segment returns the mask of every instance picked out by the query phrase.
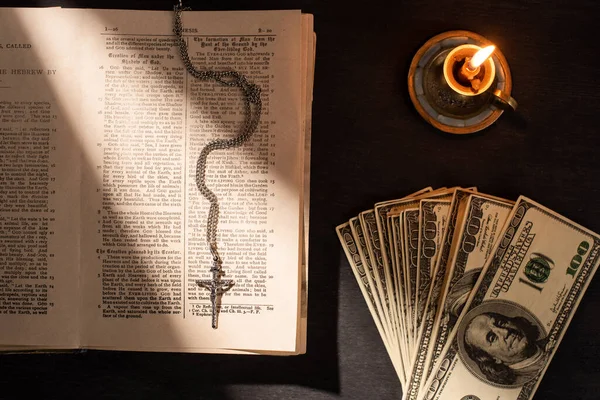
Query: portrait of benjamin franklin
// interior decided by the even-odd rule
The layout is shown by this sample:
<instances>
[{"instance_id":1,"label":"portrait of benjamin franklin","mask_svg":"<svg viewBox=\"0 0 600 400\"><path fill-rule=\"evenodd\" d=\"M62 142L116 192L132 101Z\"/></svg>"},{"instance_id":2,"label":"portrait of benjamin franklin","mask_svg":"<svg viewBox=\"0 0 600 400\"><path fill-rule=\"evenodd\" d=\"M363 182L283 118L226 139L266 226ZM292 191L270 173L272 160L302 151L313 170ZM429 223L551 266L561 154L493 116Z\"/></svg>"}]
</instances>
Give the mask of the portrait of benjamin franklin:
<instances>
[{"instance_id":1,"label":"portrait of benjamin franklin","mask_svg":"<svg viewBox=\"0 0 600 400\"><path fill-rule=\"evenodd\" d=\"M459 326L459 354L471 372L481 379L489 383L506 387L514 387L519 386L537 377L546 364L549 354L545 349L547 340L541 324L532 314L517 304L505 301L488 301L469 311Z\"/></svg>"}]
</instances>

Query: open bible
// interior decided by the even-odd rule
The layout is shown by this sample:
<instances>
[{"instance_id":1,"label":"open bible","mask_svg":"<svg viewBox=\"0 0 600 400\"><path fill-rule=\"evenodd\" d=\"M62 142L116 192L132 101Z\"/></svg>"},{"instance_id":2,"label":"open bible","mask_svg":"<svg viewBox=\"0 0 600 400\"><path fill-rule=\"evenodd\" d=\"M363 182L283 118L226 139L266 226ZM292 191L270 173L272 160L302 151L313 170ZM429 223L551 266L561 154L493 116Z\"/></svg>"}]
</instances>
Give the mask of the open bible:
<instances>
[{"instance_id":1,"label":"open bible","mask_svg":"<svg viewBox=\"0 0 600 400\"><path fill-rule=\"evenodd\" d=\"M237 137L244 119L244 99L238 89L192 78L182 63L173 30L173 12L44 8L40 9L0 9L0 351L87 349L265 354L302 354L306 347L306 328L310 131L315 42L312 16L297 11L183 12L184 36L194 66L219 71L236 70L262 89L263 112L257 130L248 142L238 148L216 151L208 157L206 181L221 205L218 239L225 277L236 282L220 299L218 329L212 329L209 293L196 282L210 278L211 257L205 240L208 204L195 187L196 160L203 146L212 139Z\"/></svg>"}]
</instances>

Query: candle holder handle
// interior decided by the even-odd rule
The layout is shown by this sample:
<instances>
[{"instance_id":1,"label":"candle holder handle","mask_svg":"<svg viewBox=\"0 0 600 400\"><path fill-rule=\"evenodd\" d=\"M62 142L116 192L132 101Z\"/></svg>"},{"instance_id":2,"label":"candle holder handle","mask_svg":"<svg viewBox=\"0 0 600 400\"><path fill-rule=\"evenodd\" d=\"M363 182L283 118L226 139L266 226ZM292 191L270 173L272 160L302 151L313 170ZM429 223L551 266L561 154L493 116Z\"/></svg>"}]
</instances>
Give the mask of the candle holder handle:
<instances>
[{"instance_id":1,"label":"candle holder handle","mask_svg":"<svg viewBox=\"0 0 600 400\"><path fill-rule=\"evenodd\" d=\"M503 109L506 110L516 111L518 104L516 100L513 97L498 89L493 92L494 98L498 106Z\"/></svg>"}]
</instances>

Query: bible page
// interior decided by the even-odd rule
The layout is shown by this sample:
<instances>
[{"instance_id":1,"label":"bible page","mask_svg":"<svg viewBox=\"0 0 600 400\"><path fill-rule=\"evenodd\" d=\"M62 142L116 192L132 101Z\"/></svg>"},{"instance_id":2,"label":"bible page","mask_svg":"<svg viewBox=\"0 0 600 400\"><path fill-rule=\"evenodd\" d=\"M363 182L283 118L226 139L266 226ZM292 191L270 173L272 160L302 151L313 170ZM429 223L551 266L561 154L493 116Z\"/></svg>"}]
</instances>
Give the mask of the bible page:
<instances>
[{"instance_id":1,"label":"bible page","mask_svg":"<svg viewBox=\"0 0 600 400\"><path fill-rule=\"evenodd\" d=\"M76 23L67 19L60 9L0 9L0 346L3 350L44 349L65 349L78 347L79 264L80 144L77 139L79 96L79 84L77 70L72 62L76 52Z\"/></svg>"},{"instance_id":2,"label":"bible page","mask_svg":"<svg viewBox=\"0 0 600 400\"><path fill-rule=\"evenodd\" d=\"M239 89L222 86L212 80L198 81L186 72L174 41L172 12L95 10L65 10L81 16L85 42L80 53L87 73L83 118L86 122L82 214L82 284L83 288L82 327L84 347L104 349L213 352L221 349L250 351L295 352L299 315L301 244L302 158L303 139L301 110L301 14L297 11L267 12L183 12L184 34L192 61L199 69L236 70L261 87L263 110L257 131L249 141L238 148L215 151L208 157L207 186L217 195L221 211L217 239L226 279L234 279L235 285L221 297L218 329L212 329L209 291L198 286L197 281L209 279L212 264L206 241L206 222L209 202L196 189L196 161L202 147L212 139L237 137L244 121L243 97Z\"/></svg>"}]
</instances>

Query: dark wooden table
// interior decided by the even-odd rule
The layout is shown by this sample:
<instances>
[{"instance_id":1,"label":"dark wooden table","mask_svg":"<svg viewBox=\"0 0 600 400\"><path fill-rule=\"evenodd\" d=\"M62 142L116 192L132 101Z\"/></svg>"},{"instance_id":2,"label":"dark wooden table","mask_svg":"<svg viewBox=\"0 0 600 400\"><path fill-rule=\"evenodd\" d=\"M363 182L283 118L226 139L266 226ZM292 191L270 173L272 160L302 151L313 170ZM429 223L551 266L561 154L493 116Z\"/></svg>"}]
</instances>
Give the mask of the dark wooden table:
<instances>
[{"instance_id":1,"label":"dark wooden table","mask_svg":"<svg viewBox=\"0 0 600 400\"><path fill-rule=\"evenodd\" d=\"M13 389L22 397L36 391L50 398L273 399L401 399L401 388L333 229L377 201L395 198L427 186L475 185L482 191L513 199L522 193L600 233L600 147L598 121L600 90L596 30L599 26L600 8L596 0L502 0L492 1L458 0L369 1L352 5L345 1L210 1L188 3L197 10L298 8L315 15L315 29L318 35L313 123L308 354L296 357L268 357L100 352L73 354L0 357L1 398L12 398ZM407 90L407 73L412 56L427 39L443 31L469 29L490 39L503 51L513 71L514 96L519 102L518 114L506 115L482 133L466 137L446 135L427 125L412 107ZM600 399L600 276L593 280L536 395L535 399ZM70 7L149 9L171 9L170 1L1 1L0 6L60 5Z\"/></svg>"}]
</instances>

